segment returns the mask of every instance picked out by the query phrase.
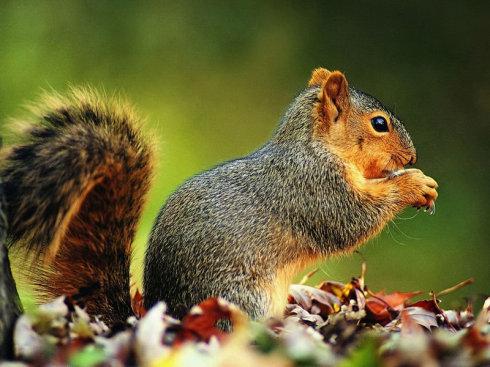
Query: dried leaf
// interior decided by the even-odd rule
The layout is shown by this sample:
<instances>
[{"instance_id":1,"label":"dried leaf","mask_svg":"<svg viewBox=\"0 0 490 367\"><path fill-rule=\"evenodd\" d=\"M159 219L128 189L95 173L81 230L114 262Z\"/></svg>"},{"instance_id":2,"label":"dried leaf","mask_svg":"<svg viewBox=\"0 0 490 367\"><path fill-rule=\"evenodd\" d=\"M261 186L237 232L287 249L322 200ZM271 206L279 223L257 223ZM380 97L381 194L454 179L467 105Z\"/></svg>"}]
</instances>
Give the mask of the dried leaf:
<instances>
[{"instance_id":1,"label":"dried leaf","mask_svg":"<svg viewBox=\"0 0 490 367\"><path fill-rule=\"evenodd\" d=\"M135 347L136 356L139 363L144 366L148 365L153 361L168 356L170 353L170 347L163 345L163 339L166 328L170 325L164 321L164 315L166 310L166 306L164 303L160 302L150 309L144 318L141 319L136 330Z\"/></svg>"},{"instance_id":2,"label":"dried leaf","mask_svg":"<svg viewBox=\"0 0 490 367\"><path fill-rule=\"evenodd\" d=\"M145 307L144 306L144 299L142 293L138 290L140 289L136 289L134 296L131 299L131 306L134 313L138 318L140 318L146 315L147 311Z\"/></svg>"},{"instance_id":3,"label":"dried leaf","mask_svg":"<svg viewBox=\"0 0 490 367\"><path fill-rule=\"evenodd\" d=\"M217 340L222 340L229 334L223 329L233 327L234 329L239 328L244 325L246 318L242 312L234 305L220 298L210 298L197 305L192 308L182 321L182 327L180 331L177 335L174 344L176 346L190 341L199 342L203 341L208 342L212 336L219 338Z\"/></svg>"},{"instance_id":4,"label":"dried leaf","mask_svg":"<svg viewBox=\"0 0 490 367\"><path fill-rule=\"evenodd\" d=\"M409 318L405 319L402 319L402 329L408 325L403 324L404 320L411 320L417 324L429 330L433 327L437 327L438 325L437 321L436 314L430 311L428 311L420 307L407 307L402 311L402 315L405 315Z\"/></svg>"},{"instance_id":5,"label":"dried leaf","mask_svg":"<svg viewBox=\"0 0 490 367\"><path fill-rule=\"evenodd\" d=\"M289 304L297 304L311 313L319 314L326 318L330 314L340 311L341 302L339 298L332 294L324 290L305 285L291 285L289 291L290 292L288 300ZM313 310L314 306L317 306L317 310Z\"/></svg>"},{"instance_id":6,"label":"dried leaf","mask_svg":"<svg viewBox=\"0 0 490 367\"><path fill-rule=\"evenodd\" d=\"M371 296L366 301L367 318L382 325L386 325L393 320L399 315L399 311L403 309L404 303L409 299L421 293L419 292L395 292L387 295L383 292L376 293L371 293Z\"/></svg>"}]
</instances>

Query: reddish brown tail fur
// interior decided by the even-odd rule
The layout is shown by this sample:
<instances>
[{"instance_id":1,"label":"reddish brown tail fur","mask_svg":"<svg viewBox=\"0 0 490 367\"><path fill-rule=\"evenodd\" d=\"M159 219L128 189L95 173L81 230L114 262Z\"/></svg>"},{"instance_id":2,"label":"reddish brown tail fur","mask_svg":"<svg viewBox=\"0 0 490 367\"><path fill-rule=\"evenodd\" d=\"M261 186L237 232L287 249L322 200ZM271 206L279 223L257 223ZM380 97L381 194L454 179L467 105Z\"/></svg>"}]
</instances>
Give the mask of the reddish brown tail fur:
<instances>
[{"instance_id":1,"label":"reddish brown tail fur","mask_svg":"<svg viewBox=\"0 0 490 367\"><path fill-rule=\"evenodd\" d=\"M74 90L68 98L50 97L44 99L40 108L35 111L36 123L28 128L27 142L13 147L7 154L0 170L7 200L7 213L10 226L8 235L10 244L36 254L33 275L35 285L44 296L52 297L64 294L71 296L84 305L90 313L101 315L102 319L110 324L125 320L131 313L130 297L129 293L131 246L149 184L152 170L152 150L141 137L136 126L138 122L131 110L113 100L107 102L94 92L86 90Z\"/></svg>"}]
</instances>

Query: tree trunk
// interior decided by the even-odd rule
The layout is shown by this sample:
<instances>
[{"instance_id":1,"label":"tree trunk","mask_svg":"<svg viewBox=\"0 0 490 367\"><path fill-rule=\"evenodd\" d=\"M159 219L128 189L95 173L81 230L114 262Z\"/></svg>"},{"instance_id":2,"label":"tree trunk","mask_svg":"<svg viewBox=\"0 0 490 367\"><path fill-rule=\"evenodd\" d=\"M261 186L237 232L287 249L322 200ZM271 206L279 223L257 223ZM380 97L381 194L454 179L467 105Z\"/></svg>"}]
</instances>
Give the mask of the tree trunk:
<instances>
[{"instance_id":1,"label":"tree trunk","mask_svg":"<svg viewBox=\"0 0 490 367\"><path fill-rule=\"evenodd\" d=\"M21 305L14 280L11 272L7 249L5 243L6 239L7 223L6 217L4 212L5 204L3 196L3 189L0 181L0 359L11 358L13 353L12 336L14 324L21 311Z\"/></svg>"}]
</instances>

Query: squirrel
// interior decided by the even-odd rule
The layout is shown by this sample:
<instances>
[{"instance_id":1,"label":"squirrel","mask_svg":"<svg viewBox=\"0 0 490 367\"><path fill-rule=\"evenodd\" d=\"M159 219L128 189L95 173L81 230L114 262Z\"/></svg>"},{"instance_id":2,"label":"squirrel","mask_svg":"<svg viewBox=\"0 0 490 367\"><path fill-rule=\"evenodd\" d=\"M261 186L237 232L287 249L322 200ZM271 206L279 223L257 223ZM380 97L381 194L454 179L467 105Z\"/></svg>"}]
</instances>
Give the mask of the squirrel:
<instances>
[{"instance_id":1,"label":"squirrel","mask_svg":"<svg viewBox=\"0 0 490 367\"><path fill-rule=\"evenodd\" d=\"M250 155L224 163L189 179L172 194L162 208L151 231L144 262L143 284L144 304L146 308L165 300L169 314L180 319L194 305L209 297L221 297L237 305L254 320L282 314L287 300L288 286L297 272L307 265L335 254L351 252L376 234L406 206L434 208L438 183L417 169L404 167L416 163L416 150L402 122L375 98L349 85L343 73L319 68L314 70L307 86L291 103L270 140ZM64 294L74 297L108 324L123 322L132 314L129 269L132 242L152 176L153 146L141 133L140 121L127 105L102 97L92 90L77 89L67 97L54 96L42 101L35 113L37 122L27 131L27 140L6 152L0 171L7 200L8 231L9 244L33 254L37 269L34 282L43 294L52 297Z\"/></svg>"}]
</instances>

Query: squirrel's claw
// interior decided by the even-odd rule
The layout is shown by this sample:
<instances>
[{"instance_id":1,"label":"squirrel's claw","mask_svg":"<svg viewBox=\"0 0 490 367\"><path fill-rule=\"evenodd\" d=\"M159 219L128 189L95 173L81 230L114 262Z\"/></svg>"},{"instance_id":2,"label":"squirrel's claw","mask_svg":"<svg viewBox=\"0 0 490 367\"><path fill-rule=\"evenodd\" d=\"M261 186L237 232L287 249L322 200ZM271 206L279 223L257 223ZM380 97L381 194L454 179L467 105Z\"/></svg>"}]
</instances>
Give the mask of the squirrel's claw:
<instances>
[{"instance_id":1,"label":"squirrel's claw","mask_svg":"<svg viewBox=\"0 0 490 367\"><path fill-rule=\"evenodd\" d=\"M434 201L431 201L429 205L426 210L427 212L428 210L429 215L434 215L436 211L436 206Z\"/></svg>"}]
</instances>

